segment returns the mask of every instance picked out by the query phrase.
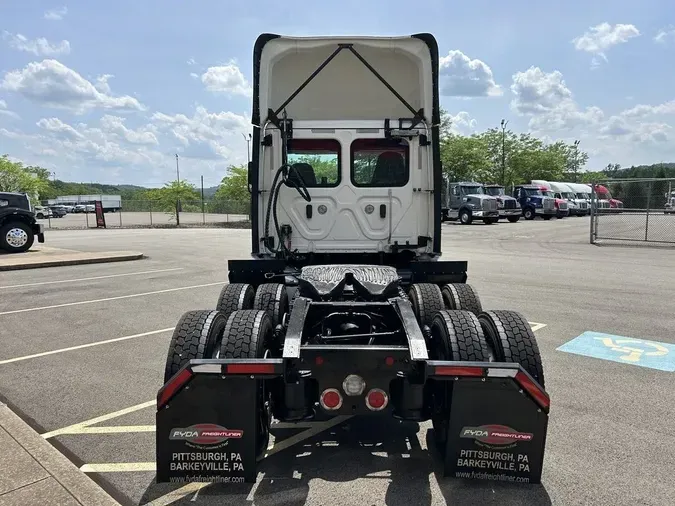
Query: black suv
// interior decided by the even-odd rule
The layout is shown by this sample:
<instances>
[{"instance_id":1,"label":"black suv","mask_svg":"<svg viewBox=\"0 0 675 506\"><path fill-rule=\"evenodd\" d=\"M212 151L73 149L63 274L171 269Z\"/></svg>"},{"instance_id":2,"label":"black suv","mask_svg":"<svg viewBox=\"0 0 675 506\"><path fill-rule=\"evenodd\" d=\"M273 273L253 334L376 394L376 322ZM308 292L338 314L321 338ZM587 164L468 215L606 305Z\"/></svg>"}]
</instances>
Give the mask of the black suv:
<instances>
[{"instance_id":1,"label":"black suv","mask_svg":"<svg viewBox=\"0 0 675 506\"><path fill-rule=\"evenodd\" d=\"M34 213L27 195L18 193L8 193L0 192L0 250L12 253L25 252L31 248L36 236L39 243L44 243L44 231L43 226L37 223Z\"/></svg>"}]
</instances>

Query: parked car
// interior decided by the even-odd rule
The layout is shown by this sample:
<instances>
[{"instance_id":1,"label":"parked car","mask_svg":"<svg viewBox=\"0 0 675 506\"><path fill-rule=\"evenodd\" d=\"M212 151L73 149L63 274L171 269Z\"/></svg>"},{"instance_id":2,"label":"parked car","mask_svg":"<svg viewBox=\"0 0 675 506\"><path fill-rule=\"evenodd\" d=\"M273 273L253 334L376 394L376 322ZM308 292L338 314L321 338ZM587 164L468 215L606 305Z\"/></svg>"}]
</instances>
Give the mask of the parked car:
<instances>
[{"instance_id":1,"label":"parked car","mask_svg":"<svg viewBox=\"0 0 675 506\"><path fill-rule=\"evenodd\" d=\"M49 208L51 211L54 218L60 218L64 217L67 213L67 212L64 206L50 206Z\"/></svg>"},{"instance_id":2,"label":"parked car","mask_svg":"<svg viewBox=\"0 0 675 506\"><path fill-rule=\"evenodd\" d=\"M527 220L532 220L538 215L547 221L556 215L555 199L544 194L539 185L524 184L515 186L513 196L520 204L523 216Z\"/></svg>"},{"instance_id":3,"label":"parked car","mask_svg":"<svg viewBox=\"0 0 675 506\"><path fill-rule=\"evenodd\" d=\"M522 210L519 202L514 198L508 195L506 195L504 186L496 184L488 184L484 186L485 193L496 198L498 205L499 218L505 218L510 222L514 223L518 221L522 215Z\"/></svg>"},{"instance_id":4,"label":"parked car","mask_svg":"<svg viewBox=\"0 0 675 506\"><path fill-rule=\"evenodd\" d=\"M75 213L85 213L86 211L86 205L83 205L79 204L74 206L73 211Z\"/></svg>"},{"instance_id":5,"label":"parked car","mask_svg":"<svg viewBox=\"0 0 675 506\"><path fill-rule=\"evenodd\" d=\"M26 194L0 192L0 249L10 253L17 253L29 250L32 246L36 237L40 243L44 243L44 226L37 223L35 213Z\"/></svg>"},{"instance_id":6,"label":"parked car","mask_svg":"<svg viewBox=\"0 0 675 506\"><path fill-rule=\"evenodd\" d=\"M35 216L38 219L45 219L53 217L53 213L51 209L50 208L46 208L42 206L35 206L34 210Z\"/></svg>"}]
</instances>

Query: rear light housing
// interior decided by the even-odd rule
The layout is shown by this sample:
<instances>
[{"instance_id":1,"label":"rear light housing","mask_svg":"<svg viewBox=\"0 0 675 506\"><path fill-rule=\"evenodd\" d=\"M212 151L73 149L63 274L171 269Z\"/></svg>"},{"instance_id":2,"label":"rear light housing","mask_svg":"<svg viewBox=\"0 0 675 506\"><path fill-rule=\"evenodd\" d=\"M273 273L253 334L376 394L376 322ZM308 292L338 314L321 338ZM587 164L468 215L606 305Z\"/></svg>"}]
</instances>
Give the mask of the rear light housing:
<instances>
[{"instance_id":1,"label":"rear light housing","mask_svg":"<svg viewBox=\"0 0 675 506\"><path fill-rule=\"evenodd\" d=\"M389 399L387 393L380 389L376 388L370 390L366 396L365 402L367 407L372 411L380 411L386 408L388 404Z\"/></svg>"},{"instance_id":2,"label":"rear light housing","mask_svg":"<svg viewBox=\"0 0 675 506\"><path fill-rule=\"evenodd\" d=\"M331 411L337 410L341 408L343 403L343 399L342 396L338 390L334 388L328 388L322 392L319 401L323 409Z\"/></svg>"},{"instance_id":3,"label":"rear light housing","mask_svg":"<svg viewBox=\"0 0 675 506\"><path fill-rule=\"evenodd\" d=\"M188 367L180 371L170 379L168 383L162 388L158 394L157 403L157 408L159 409L164 407L176 393L186 385L193 377L193 373Z\"/></svg>"},{"instance_id":4,"label":"rear light housing","mask_svg":"<svg viewBox=\"0 0 675 506\"><path fill-rule=\"evenodd\" d=\"M347 376L343 382L342 386L343 390L347 396L360 396L366 388L365 381L362 377L352 374Z\"/></svg>"}]
</instances>

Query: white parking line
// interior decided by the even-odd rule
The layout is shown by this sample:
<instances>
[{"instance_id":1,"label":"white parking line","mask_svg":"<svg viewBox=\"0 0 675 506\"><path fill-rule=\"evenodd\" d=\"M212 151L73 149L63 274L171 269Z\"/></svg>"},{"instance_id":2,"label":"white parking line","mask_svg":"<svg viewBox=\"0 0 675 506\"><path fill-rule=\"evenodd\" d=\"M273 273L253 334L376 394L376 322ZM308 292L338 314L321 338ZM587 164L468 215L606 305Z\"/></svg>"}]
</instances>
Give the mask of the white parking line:
<instances>
[{"instance_id":1,"label":"white parking line","mask_svg":"<svg viewBox=\"0 0 675 506\"><path fill-rule=\"evenodd\" d=\"M118 274L80 278L64 280L50 281L31 283L14 285L4 286L0 286L0 289L7 289L28 287L52 284L70 283L75 282L122 277L147 274L167 272L182 270L185 268L171 268L169 269L162 269Z\"/></svg>"},{"instance_id":2,"label":"white parking line","mask_svg":"<svg viewBox=\"0 0 675 506\"><path fill-rule=\"evenodd\" d=\"M6 315L50 309L96 303L117 300L139 297L156 294L206 287L225 284L228 281L217 282L197 285L160 290L135 294L98 299L75 302L39 307L0 312L0 316Z\"/></svg>"},{"instance_id":3,"label":"white parking line","mask_svg":"<svg viewBox=\"0 0 675 506\"><path fill-rule=\"evenodd\" d=\"M0 360L0 365L17 362L40 357L91 347L116 342L163 333L173 331L175 327L167 328L143 333L100 341L71 347L48 351L10 359Z\"/></svg>"},{"instance_id":4,"label":"white parking line","mask_svg":"<svg viewBox=\"0 0 675 506\"><path fill-rule=\"evenodd\" d=\"M547 326L547 324L532 322L528 322L531 326L532 331L535 332Z\"/></svg>"}]
</instances>

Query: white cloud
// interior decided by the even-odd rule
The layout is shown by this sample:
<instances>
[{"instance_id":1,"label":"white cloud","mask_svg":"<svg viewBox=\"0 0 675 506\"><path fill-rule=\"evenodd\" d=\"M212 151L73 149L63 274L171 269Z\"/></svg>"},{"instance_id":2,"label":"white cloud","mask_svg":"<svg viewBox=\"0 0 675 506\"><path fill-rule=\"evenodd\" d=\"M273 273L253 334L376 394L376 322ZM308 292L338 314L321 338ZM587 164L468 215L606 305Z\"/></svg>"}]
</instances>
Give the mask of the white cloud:
<instances>
[{"instance_id":1,"label":"white cloud","mask_svg":"<svg viewBox=\"0 0 675 506\"><path fill-rule=\"evenodd\" d=\"M492 71L489 66L479 59L471 59L459 50L450 50L448 55L440 58L441 94L446 96L467 97L501 96L504 90L495 82Z\"/></svg>"},{"instance_id":2,"label":"white cloud","mask_svg":"<svg viewBox=\"0 0 675 506\"><path fill-rule=\"evenodd\" d=\"M79 74L56 60L48 59L39 62L31 62L24 69L7 72L0 84L0 88L18 93L35 102L56 108L67 109L79 114L95 108L119 110L144 110L143 106L134 98L128 95L116 96L98 90L94 85Z\"/></svg>"},{"instance_id":3,"label":"white cloud","mask_svg":"<svg viewBox=\"0 0 675 506\"><path fill-rule=\"evenodd\" d=\"M156 113L151 117L160 130L171 133L183 146L183 156L205 159L232 158L235 152L241 152L240 143L235 143L243 132L248 131L250 122L246 117L230 112L210 113L203 106L198 106L193 116L189 117L183 114L169 115L162 113Z\"/></svg>"},{"instance_id":4,"label":"white cloud","mask_svg":"<svg viewBox=\"0 0 675 506\"><path fill-rule=\"evenodd\" d=\"M595 68L600 64L599 58L607 62L606 51L616 45L627 42L631 39L640 35L639 31L633 24L620 24L612 25L605 22L592 27L583 34L583 35L572 40L575 49L593 54L592 67Z\"/></svg>"},{"instance_id":5,"label":"white cloud","mask_svg":"<svg viewBox=\"0 0 675 506\"><path fill-rule=\"evenodd\" d=\"M149 126L144 129L133 130L128 128L124 125L125 119L117 116L104 115L100 121L103 130L115 134L122 137L128 142L132 144L138 144L155 145L159 144L157 137L153 131L154 127L153 126Z\"/></svg>"},{"instance_id":6,"label":"white cloud","mask_svg":"<svg viewBox=\"0 0 675 506\"><path fill-rule=\"evenodd\" d=\"M653 39L656 43L665 44L669 41L675 41L675 28L670 26L663 29L660 29L654 37Z\"/></svg>"},{"instance_id":7,"label":"white cloud","mask_svg":"<svg viewBox=\"0 0 675 506\"><path fill-rule=\"evenodd\" d=\"M640 104L630 109L626 110L621 113L622 117L638 118L653 115L662 115L675 114L675 100L673 100L654 106Z\"/></svg>"},{"instance_id":8,"label":"white cloud","mask_svg":"<svg viewBox=\"0 0 675 506\"><path fill-rule=\"evenodd\" d=\"M190 73L190 76L195 79L199 79L201 77L198 74L194 73Z\"/></svg>"},{"instance_id":9,"label":"white cloud","mask_svg":"<svg viewBox=\"0 0 675 506\"><path fill-rule=\"evenodd\" d=\"M455 115L449 114L449 120L451 121L450 130L453 134L465 135L475 131L477 124L476 119L472 118L469 113L465 111L461 111Z\"/></svg>"},{"instance_id":10,"label":"white cloud","mask_svg":"<svg viewBox=\"0 0 675 506\"><path fill-rule=\"evenodd\" d=\"M53 20L62 20L68 12L68 8L64 6L62 7L49 10L44 13L44 19Z\"/></svg>"},{"instance_id":11,"label":"white cloud","mask_svg":"<svg viewBox=\"0 0 675 506\"><path fill-rule=\"evenodd\" d=\"M627 141L640 144L661 144L669 141L672 127L666 123L629 121L628 117L622 116L612 116L608 120L599 130L599 138L604 139L617 140L623 142Z\"/></svg>"},{"instance_id":12,"label":"white cloud","mask_svg":"<svg viewBox=\"0 0 675 506\"><path fill-rule=\"evenodd\" d=\"M6 101L1 99L0 100L0 116L13 117L11 118L19 119L19 116L15 112L8 110Z\"/></svg>"},{"instance_id":13,"label":"white cloud","mask_svg":"<svg viewBox=\"0 0 675 506\"><path fill-rule=\"evenodd\" d=\"M105 75L98 76L94 85L97 90L102 93L106 94L110 94L111 90L110 86L108 82L109 79L114 77L114 75L108 74L103 74Z\"/></svg>"},{"instance_id":14,"label":"white cloud","mask_svg":"<svg viewBox=\"0 0 675 506\"><path fill-rule=\"evenodd\" d=\"M42 118L36 123L38 127L58 136L67 139L83 139L84 135L76 130L71 126L63 122L59 118L54 117L50 118Z\"/></svg>"},{"instance_id":15,"label":"white cloud","mask_svg":"<svg viewBox=\"0 0 675 506\"><path fill-rule=\"evenodd\" d=\"M187 64L191 66L196 64L197 63L194 58L191 58L187 60Z\"/></svg>"},{"instance_id":16,"label":"white cloud","mask_svg":"<svg viewBox=\"0 0 675 506\"><path fill-rule=\"evenodd\" d=\"M63 40L56 44L50 43L47 39L43 37L35 39L29 39L21 34L12 34L6 31L3 31L2 39L7 41L10 47L17 50L31 53L37 56L54 56L64 54L69 54L71 50L69 40Z\"/></svg>"},{"instance_id":17,"label":"white cloud","mask_svg":"<svg viewBox=\"0 0 675 506\"><path fill-rule=\"evenodd\" d=\"M584 110L580 109L573 97L571 90L567 87L562 74L558 71L547 73L534 66L525 71L514 74L511 88L514 98L511 103L511 108L518 113L525 116L530 116L529 126L534 130L543 131L550 131L564 129L570 129L580 125L597 124L603 119L603 111L597 107L589 107Z\"/></svg>"},{"instance_id":18,"label":"white cloud","mask_svg":"<svg viewBox=\"0 0 675 506\"><path fill-rule=\"evenodd\" d=\"M227 65L209 67L206 72L201 75L201 80L207 90L214 92L221 92L233 95L238 95L251 96L252 92L251 86L237 65L232 62Z\"/></svg>"}]
</instances>

